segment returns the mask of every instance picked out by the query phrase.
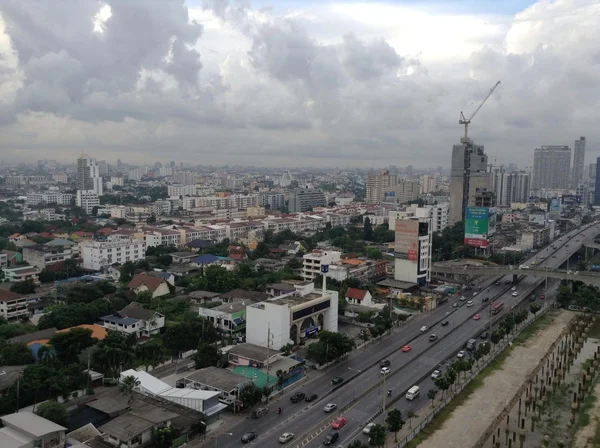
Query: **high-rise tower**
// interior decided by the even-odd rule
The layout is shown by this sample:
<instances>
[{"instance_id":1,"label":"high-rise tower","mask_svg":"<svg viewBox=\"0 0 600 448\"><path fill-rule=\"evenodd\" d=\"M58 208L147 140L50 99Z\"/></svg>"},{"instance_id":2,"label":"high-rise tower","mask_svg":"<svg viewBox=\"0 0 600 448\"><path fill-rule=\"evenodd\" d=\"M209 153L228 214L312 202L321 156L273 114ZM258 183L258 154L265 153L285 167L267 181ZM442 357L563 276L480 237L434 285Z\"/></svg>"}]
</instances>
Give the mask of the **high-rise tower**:
<instances>
[{"instance_id":1,"label":"high-rise tower","mask_svg":"<svg viewBox=\"0 0 600 448\"><path fill-rule=\"evenodd\" d=\"M583 135L580 139L575 141L574 147L573 168L571 182L571 188L576 189L583 181L583 176L585 156L586 139Z\"/></svg>"}]
</instances>

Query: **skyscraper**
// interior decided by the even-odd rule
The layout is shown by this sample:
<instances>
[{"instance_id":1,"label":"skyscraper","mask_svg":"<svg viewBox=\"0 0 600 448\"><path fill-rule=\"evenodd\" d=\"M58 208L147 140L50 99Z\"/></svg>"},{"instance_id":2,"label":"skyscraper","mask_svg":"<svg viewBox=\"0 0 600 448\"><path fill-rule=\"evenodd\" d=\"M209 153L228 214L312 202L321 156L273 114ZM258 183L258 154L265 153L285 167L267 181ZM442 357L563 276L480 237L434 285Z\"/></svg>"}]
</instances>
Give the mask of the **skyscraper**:
<instances>
[{"instance_id":1,"label":"skyscraper","mask_svg":"<svg viewBox=\"0 0 600 448\"><path fill-rule=\"evenodd\" d=\"M517 172L512 172L508 173L504 171L504 167L494 169L492 173L492 182L496 197L496 206L509 205L514 202L525 202L528 200L530 191L530 178L529 173L523 171Z\"/></svg>"},{"instance_id":2,"label":"skyscraper","mask_svg":"<svg viewBox=\"0 0 600 448\"><path fill-rule=\"evenodd\" d=\"M465 207L470 206L476 206L477 198L492 192L491 178L490 174L487 170L488 156L484 153L484 145L475 145L470 138L461 138L461 143L453 145L451 169L450 194L450 207L449 224L451 225L464 219Z\"/></svg>"},{"instance_id":3,"label":"skyscraper","mask_svg":"<svg viewBox=\"0 0 600 448\"><path fill-rule=\"evenodd\" d=\"M550 145L535 149L534 154L534 166L532 186L532 190L551 189L568 189L570 185L569 181L570 173L571 149L567 146Z\"/></svg>"},{"instance_id":4,"label":"skyscraper","mask_svg":"<svg viewBox=\"0 0 600 448\"><path fill-rule=\"evenodd\" d=\"M571 183L571 188L576 189L583 181L583 172L584 168L585 152L586 140L583 135L580 139L575 141L574 150L573 165L573 169Z\"/></svg>"},{"instance_id":5,"label":"skyscraper","mask_svg":"<svg viewBox=\"0 0 600 448\"><path fill-rule=\"evenodd\" d=\"M102 177L100 177L99 168L94 157L93 159L87 155L82 154L82 155L77 161L78 176L77 181L77 189L83 191L91 191L100 197L103 193Z\"/></svg>"},{"instance_id":6,"label":"skyscraper","mask_svg":"<svg viewBox=\"0 0 600 448\"><path fill-rule=\"evenodd\" d=\"M365 201L371 203L378 203L384 201L404 203L417 198L419 193L419 187L418 182L406 181L396 175L392 174L387 170L384 170L379 173L369 173L367 179Z\"/></svg>"},{"instance_id":7,"label":"skyscraper","mask_svg":"<svg viewBox=\"0 0 600 448\"><path fill-rule=\"evenodd\" d=\"M594 201L594 205L600 205L600 157L597 158L596 167L595 180Z\"/></svg>"}]
</instances>

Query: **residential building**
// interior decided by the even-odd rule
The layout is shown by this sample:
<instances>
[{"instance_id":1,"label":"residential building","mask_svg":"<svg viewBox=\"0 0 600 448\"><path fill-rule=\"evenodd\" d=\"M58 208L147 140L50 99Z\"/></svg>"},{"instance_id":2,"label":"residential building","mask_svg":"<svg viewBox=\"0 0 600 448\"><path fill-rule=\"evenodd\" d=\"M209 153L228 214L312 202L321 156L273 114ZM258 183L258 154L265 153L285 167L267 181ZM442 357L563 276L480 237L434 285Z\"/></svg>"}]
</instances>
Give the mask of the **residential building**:
<instances>
[{"instance_id":1,"label":"residential building","mask_svg":"<svg viewBox=\"0 0 600 448\"><path fill-rule=\"evenodd\" d=\"M38 276L40 272L39 268L32 266L16 266L12 267L2 268L5 275L5 279L10 282L20 282L25 280L32 279L34 283L39 284L39 280Z\"/></svg>"},{"instance_id":2,"label":"residential building","mask_svg":"<svg viewBox=\"0 0 600 448\"><path fill-rule=\"evenodd\" d=\"M321 266L327 265L331 265L341 260L341 252L329 250L328 251L320 250L313 250L312 252L304 255L303 258L303 263L302 276L305 281L313 281L317 275L323 275Z\"/></svg>"},{"instance_id":3,"label":"residential building","mask_svg":"<svg viewBox=\"0 0 600 448\"><path fill-rule=\"evenodd\" d=\"M590 163L589 166L588 172L588 176L589 180L595 181L596 177L596 171L597 163Z\"/></svg>"},{"instance_id":4,"label":"residential building","mask_svg":"<svg viewBox=\"0 0 600 448\"><path fill-rule=\"evenodd\" d=\"M451 170L450 191L450 202L449 225L453 225L457 222L464 220L465 208L469 206L475 206L477 197L482 192L492 191L490 174L487 170L488 156L485 154L483 145L477 145L469 138L462 137L461 143L453 145Z\"/></svg>"},{"instance_id":5,"label":"residential building","mask_svg":"<svg viewBox=\"0 0 600 448\"><path fill-rule=\"evenodd\" d=\"M575 141L574 147L573 168L571 182L571 188L576 189L583 181L585 157L586 140L583 135L580 139Z\"/></svg>"},{"instance_id":6,"label":"residential building","mask_svg":"<svg viewBox=\"0 0 600 448\"><path fill-rule=\"evenodd\" d=\"M509 205L514 202L527 202L530 195L530 175L526 172L505 172L503 167L492 170L492 179L493 189L496 195L496 205L501 206Z\"/></svg>"},{"instance_id":7,"label":"residential building","mask_svg":"<svg viewBox=\"0 0 600 448\"><path fill-rule=\"evenodd\" d=\"M77 189L83 191L91 191L100 197L103 193L103 185L96 159L83 154L77 161L78 178L77 179Z\"/></svg>"},{"instance_id":8,"label":"residential building","mask_svg":"<svg viewBox=\"0 0 600 448\"><path fill-rule=\"evenodd\" d=\"M532 185L532 190L536 191L543 189L568 189L570 185L569 181L571 173L571 149L567 146L550 145L535 149L534 154L534 167Z\"/></svg>"},{"instance_id":9,"label":"residential building","mask_svg":"<svg viewBox=\"0 0 600 448\"><path fill-rule=\"evenodd\" d=\"M10 323L28 319L29 313L28 309L27 296L6 290L0 289L0 316Z\"/></svg>"},{"instance_id":10,"label":"residential building","mask_svg":"<svg viewBox=\"0 0 600 448\"><path fill-rule=\"evenodd\" d=\"M594 193L587 184L581 184L577 186L576 191L576 196L580 196L581 198L581 203L587 205L592 204L593 202L594 197Z\"/></svg>"},{"instance_id":11,"label":"residential building","mask_svg":"<svg viewBox=\"0 0 600 448\"><path fill-rule=\"evenodd\" d=\"M423 194L431 193L436 191L437 189L437 181L435 176L429 175L423 175L421 178L420 193Z\"/></svg>"},{"instance_id":12,"label":"residential building","mask_svg":"<svg viewBox=\"0 0 600 448\"><path fill-rule=\"evenodd\" d=\"M356 288L348 288L348 289L345 295L345 301L350 304L353 304L365 306L370 306L373 304L371 295L369 291Z\"/></svg>"},{"instance_id":13,"label":"residential building","mask_svg":"<svg viewBox=\"0 0 600 448\"><path fill-rule=\"evenodd\" d=\"M33 246L23 247L23 260L31 265L36 267L41 270L56 263L72 258L73 254L70 246L37 244Z\"/></svg>"},{"instance_id":14,"label":"residential building","mask_svg":"<svg viewBox=\"0 0 600 448\"><path fill-rule=\"evenodd\" d=\"M393 174L390 174L389 170L384 170L379 173L370 172L367 177L365 201L369 203L378 203L385 199L383 192L385 188L395 185L397 182L397 176Z\"/></svg>"},{"instance_id":15,"label":"residential building","mask_svg":"<svg viewBox=\"0 0 600 448\"><path fill-rule=\"evenodd\" d=\"M130 281L127 286L129 290L133 291L136 295L142 292L149 291L154 298L169 294L170 292L167 281L162 278L149 275L143 274L136 274Z\"/></svg>"},{"instance_id":16,"label":"residential building","mask_svg":"<svg viewBox=\"0 0 600 448\"><path fill-rule=\"evenodd\" d=\"M24 411L6 415L0 417L3 426L0 430L0 446L3 448L30 448L34 447L47 448L63 448L65 445L65 436L66 428L56 424L31 412Z\"/></svg>"},{"instance_id":17,"label":"residential building","mask_svg":"<svg viewBox=\"0 0 600 448\"><path fill-rule=\"evenodd\" d=\"M270 347L277 350L289 343L297 344L312 335L324 330L338 332L338 293L334 291L318 291L314 289L314 284L309 284L302 293L298 292L285 296L278 297L247 306L246 311L246 342L264 347L270 339ZM265 322L269 322L269 327L265 329Z\"/></svg>"},{"instance_id":18,"label":"residential building","mask_svg":"<svg viewBox=\"0 0 600 448\"><path fill-rule=\"evenodd\" d=\"M259 193L259 205L263 207L267 208L271 210L277 210L283 208L285 205L285 195L282 193Z\"/></svg>"},{"instance_id":19,"label":"residential building","mask_svg":"<svg viewBox=\"0 0 600 448\"><path fill-rule=\"evenodd\" d=\"M396 220L395 227L394 272L394 280L416 284L423 286L429 283L431 274L432 230L431 218L419 218L415 217Z\"/></svg>"},{"instance_id":20,"label":"residential building","mask_svg":"<svg viewBox=\"0 0 600 448\"><path fill-rule=\"evenodd\" d=\"M122 317L133 318L138 320L139 324L138 327L138 337L148 337L154 334L158 334L165 325L165 316L157 311L145 309L138 302L132 302L117 313Z\"/></svg>"},{"instance_id":21,"label":"residential building","mask_svg":"<svg viewBox=\"0 0 600 448\"><path fill-rule=\"evenodd\" d=\"M229 370L213 367L207 367L193 372L189 374L181 381L185 387L206 391L213 391L218 392L219 401L227 405L233 405L239 398L239 391L244 389L247 386L253 383L252 379L246 378Z\"/></svg>"},{"instance_id":22,"label":"residential building","mask_svg":"<svg viewBox=\"0 0 600 448\"><path fill-rule=\"evenodd\" d=\"M188 196L197 196L197 189L195 185L168 185L168 196L172 198L178 198Z\"/></svg>"},{"instance_id":23,"label":"residential building","mask_svg":"<svg viewBox=\"0 0 600 448\"><path fill-rule=\"evenodd\" d=\"M67 174L63 173L53 173L52 176L52 180L58 183L62 183L65 184L68 182L68 178Z\"/></svg>"},{"instance_id":24,"label":"residential building","mask_svg":"<svg viewBox=\"0 0 600 448\"><path fill-rule=\"evenodd\" d=\"M92 214L94 207L99 207L100 203L98 194L93 191L87 190L78 190L76 198L76 205L80 207L84 210L86 214Z\"/></svg>"},{"instance_id":25,"label":"residential building","mask_svg":"<svg viewBox=\"0 0 600 448\"><path fill-rule=\"evenodd\" d=\"M255 302L237 301L239 302L226 303L213 308L209 308L199 307L199 315L207 319L222 334L229 335L235 337L241 336L245 334L246 326L246 311L247 305Z\"/></svg>"},{"instance_id":26,"label":"residential building","mask_svg":"<svg viewBox=\"0 0 600 448\"><path fill-rule=\"evenodd\" d=\"M408 203L409 201L417 199L419 194L419 184L415 181L405 181L399 178L397 178L396 184L383 188L383 195L384 197L382 201L400 204Z\"/></svg>"},{"instance_id":27,"label":"residential building","mask_svg":"<svg viewBox=\"0 0 600 448\"><path fill-rule=\"evenodd\" d=\"M288 208L291 213L297 213L311 210L316 207L323 207L327 205L327 202L324 194L321 190L315 189L294 189L290 191Z\"/></svg>"},{"instance_id":28,"label":"residential building","mask_svg":"<svg viewBox=\"0 0 600 448\"><path fill-rule=\"evenodd\" d=\"M416 204L412 204L407 210L411 210L414 212L414 216L418 218L431 218L432 232L440 232L448 226L449 204L443 203L444 204L430 205L420 207Z\"/></svg>"},{"instance_id":29,"label":"residential building","mask_svg":"<svg viewBox=\"0 0 600 448\"><path fill-rule=\"evenodd\" d=\"M73 195L64 193L56 192L46 192L44 193L31 193L27 195L26 204L28 205L51 204L55 204L65 206L71 206L73 199Z\"/></svg>"},{"instance_id":30,"label":"residential building","mask_svg":"<svg viewBox=\"0 0 600 448\"><path fill-rule=\"evenodd\" d=\"M97 271L102 270L115 263L123 264L128 261L135 262L145 259L145 242L141 240L122 235L111 235L105 240L96 240L83 243L81 247L81 253L83 261L83 268L88 270Z\"/></svg>"},{"instance_id":31,"label":"residential building","mask_svg":"<svg viewBox=\"0 0 600 448\"><path fill-rule=\"evenodd\" d=\"M183 185L195 185L197 182L197 174L193 172L185 171L179 171L174 174L174 179L176 183Z\"/></svg>"},{"instance_id":32,"label":"residential building","mask_svg":"<svg viewBox=\"0 0 600 448\"><path fill-rule=\"evenodd\" d=\"M182 246L181 241L181 234L179 231L165 228L145 228L144 231L144 239L147 247L154 247L162 245L165 246L175 246L177 247Z\"/></svg>"},{"instance_id":33,"label":"residential building","mask_svg":"<svg viewBox=\"0 0 600 448\"><path fill-rule=\"evenodd\" d=\"M115 206L117 207L112 207L110 210L110 214L111 218L122 219L126 219L128 212L128 207L122 206Z\"/></svg>"},{"instance_id":34,"label":"residential building","mask_svg":"<svg viewBox=\"0 0 600 448\"><path fill-rule=\"evenodd\" d=\"M2 250L0 253L0 268L13 267L22 262L22 253L6 250Z\"/></svg>"}]
</instances>

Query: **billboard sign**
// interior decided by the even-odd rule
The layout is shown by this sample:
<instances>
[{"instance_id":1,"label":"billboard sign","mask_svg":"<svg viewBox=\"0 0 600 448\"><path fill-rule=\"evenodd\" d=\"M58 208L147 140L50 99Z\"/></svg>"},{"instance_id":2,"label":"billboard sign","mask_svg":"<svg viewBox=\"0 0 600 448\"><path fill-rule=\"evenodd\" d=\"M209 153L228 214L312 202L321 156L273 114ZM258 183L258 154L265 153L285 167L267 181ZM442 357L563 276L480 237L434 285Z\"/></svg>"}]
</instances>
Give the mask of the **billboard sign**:
<instances>
[{"instance_id":1,"label":"billboard sign","mask_svg":"<svg viewBox=\"0 0 600 448\"><path fill-rule=\"evenodd\" d=\"M485 248L488 244L489 226L489 209L485 207L467 207L465 215L465 228L464 243L469 246Z\"/></svg>"},{"instance_id":2,"label":"billboard sign","mask_svg":"<svg viewBox=\"0 0 600 448\"><path fill-rule=\"evenodd\" d=\"M561 202L559 198L553 198L549 200L548 210L551 212L560 212L561 210Z\"/></svg>"},{"instance_id":3,"label":"billboard sign","mask_svg":"<svg viewBox=\"0 0 600 448\"><path fill-rule=\"evenodd\" d=\"M395 227L395 255L397 258L409 260L417 263L418 253L419 220L396 220Z\"/></svg>"}]
</instances>

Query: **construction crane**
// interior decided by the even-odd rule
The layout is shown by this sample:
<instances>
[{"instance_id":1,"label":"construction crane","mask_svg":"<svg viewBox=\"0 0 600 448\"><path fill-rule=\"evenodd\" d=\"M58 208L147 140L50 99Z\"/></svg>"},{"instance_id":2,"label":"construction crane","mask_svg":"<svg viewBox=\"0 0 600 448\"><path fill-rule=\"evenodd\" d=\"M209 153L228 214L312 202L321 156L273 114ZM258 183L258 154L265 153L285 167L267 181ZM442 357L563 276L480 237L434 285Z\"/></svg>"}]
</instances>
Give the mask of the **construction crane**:
<instances>
[{"instance_id":1,"label":"construction crane","mask_svg":"<svg viewBox=\"0 0 600 448\"><path fill-rule=\"evenodd\" d=\"M459 124L464 124L465 131L464 135L464 139L468 139L468 126L471 122L471 121L494 91L501 83L499 80L490 90L483 100L473 113L469 118L465 118L462 110L460 114Z\"/></svg>"}]
</instances>

